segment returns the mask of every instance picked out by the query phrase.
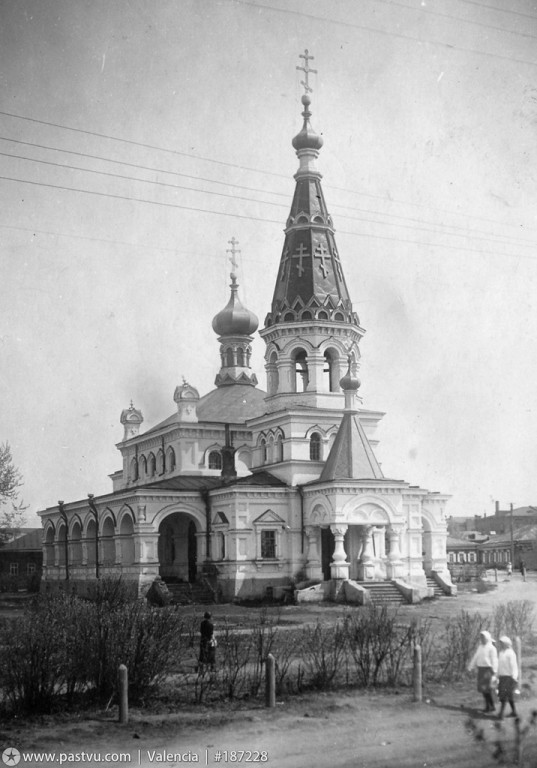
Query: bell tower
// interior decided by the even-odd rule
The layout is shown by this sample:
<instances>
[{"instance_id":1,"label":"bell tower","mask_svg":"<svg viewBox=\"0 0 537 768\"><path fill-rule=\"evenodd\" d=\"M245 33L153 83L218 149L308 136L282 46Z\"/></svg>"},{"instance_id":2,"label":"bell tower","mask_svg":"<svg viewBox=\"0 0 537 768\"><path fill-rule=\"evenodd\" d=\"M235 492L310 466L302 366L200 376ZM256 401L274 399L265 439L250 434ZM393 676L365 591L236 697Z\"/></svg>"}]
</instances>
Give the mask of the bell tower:
<instances>
[{"instance_id":1,"label":"bell tower","mask_svg":"<svg viewBox=\"0 0 537 768\"><path fill-rule=\"evenodd\" d=\"M296 67L305 73L303 101L303 127L292 141L300 165L295 175L296 187L285 229L285 238L271 308L265 319L265 327L259 332L266 344L265 354L268 396L266 401L269 412L292 406L343 408L344 399L339 382L346 369L347 358L351 356L353 373L357 372L360 355L359 343L365 331L360 327L358 315L353 311L336 243L332 218L328 212L321 184L322 176L315 165L324 139L313 130L310 121L311 89L309 82L311 56L306 49L304 56L304 67Z\"/></svg>"}]
</instances>

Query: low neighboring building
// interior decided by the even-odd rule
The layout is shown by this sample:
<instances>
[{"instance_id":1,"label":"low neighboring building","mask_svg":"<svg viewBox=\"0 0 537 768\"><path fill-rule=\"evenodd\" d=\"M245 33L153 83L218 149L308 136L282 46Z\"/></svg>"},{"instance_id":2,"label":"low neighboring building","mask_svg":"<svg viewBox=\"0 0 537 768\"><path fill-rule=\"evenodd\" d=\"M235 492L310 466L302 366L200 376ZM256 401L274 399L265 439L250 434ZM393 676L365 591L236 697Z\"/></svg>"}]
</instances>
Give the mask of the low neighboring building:
<instances>
[{"instance_id":1,"label":"low neighboring building","mask_svg":"<svg viewBox=\"0 0 537 768\"><path fill-rule=\"evenodd\" d=\"M42 528L24 529L25 532L0 548L0 591L9 591L19 589L37 589L41 576L43 562L42 543Z\"/></svg>"},{"instance_id":2,"label":"low neighboring building","mask_svg":"<svg viewBox=\"0 0 537 768\"><path fill-rule=\"evenodd\" d=\"M485 542L479 545L481 561L487 568L496 566L503 567L512 560L511 549L511 544L513 545L514 559L512 563L513 568L519 568L522 559L528 569L537 569L537 523L522 525L519 522L513 530L513 536L511 541L511 532L492 536Z\"/></svg>"}]
</instances>

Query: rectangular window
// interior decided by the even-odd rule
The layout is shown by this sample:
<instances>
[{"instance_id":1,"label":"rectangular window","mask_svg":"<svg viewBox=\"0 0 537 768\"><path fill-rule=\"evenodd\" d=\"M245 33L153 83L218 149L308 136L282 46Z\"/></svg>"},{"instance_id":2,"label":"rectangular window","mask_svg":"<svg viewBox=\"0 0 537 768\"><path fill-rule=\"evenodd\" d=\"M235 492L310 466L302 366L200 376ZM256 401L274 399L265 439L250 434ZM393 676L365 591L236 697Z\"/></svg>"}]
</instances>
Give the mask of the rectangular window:
<instances>
[{"instance_id":1,"label":"rectangular window","mask_svg":"<svg viewBox=\"0 0 537 768\"><path fill-rule=\"evenodd\" d=\"M470 552L468 556L468 559L470 563L475 563L476 559L476 556L474 552Z\"/></svg>"},{"instance_id":2,"label":"rectangular window","mask_svg":"<svg viewBox=\"0 0 537 768\"><path fill-rule=\"evenodd\" d=\"M36 572L36 567L35 563L31 562L27 563L27 575L31 575Z\"/></svg>"},{"instance_id":3,"label":"rectangular window","mask_svg":"<svg viewBox=\"0 0 537 768\"><path fill-rule=\"evenodd\" d=\"M19 564L16 562L11 562L9 571L10 575L15 576L19 575Z\"/></svg>"},{"instance_id":4,"label":"rectangular window","mask_svg":"<svg viewBox=\"0 0 537 768\"><path fill-rule=\"evenodd\" d=\"M261 558L266 559L272 559L276 558L276 530L261 530Z\"/></svg>"}]
</instances>

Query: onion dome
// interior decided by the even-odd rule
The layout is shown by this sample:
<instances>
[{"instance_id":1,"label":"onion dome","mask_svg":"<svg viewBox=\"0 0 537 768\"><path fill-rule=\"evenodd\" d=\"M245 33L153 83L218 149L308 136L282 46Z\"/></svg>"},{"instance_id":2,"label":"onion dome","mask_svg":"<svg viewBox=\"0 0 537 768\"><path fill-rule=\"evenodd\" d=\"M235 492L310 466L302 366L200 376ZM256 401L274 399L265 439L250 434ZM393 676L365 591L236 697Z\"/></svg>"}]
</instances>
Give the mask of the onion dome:
<instances>
[{"instance_id":1,"label":"onion dome","mask_svg":"<svg viewBox=\"0 0 537 768\"><path fill-rule=\"evenodd\" d=\"M212 324L213 330L220 336L248 336L252 334L257 330L259 323L257 316L243 305L238 296L238 287L235 274L231 272L231 296L229 301L225 308L220 311L213 319Z\"/></svg>"},{"instance_id":2,"label":"onion dome","mask_svg":"<svg viewBox=\"0 0 537 768\"><path fill-rule=\"evenodd\" d=\"M341 379L339 383L343 391L356 392L361 387L361 382L359 378L354 375L351 369L352 361L351 357L349 355L348 364L348 368L346 373Z\"/></svg>"},{"instance_id":3,"label":"onion dome","mask_svg":"<svg viewBox=\"0 0 537 768\"><path fill-rule=\"evenodd\" d=\"M308 110L312 100L308 94L304 94L301 99L302 103L305 108L301 115L304 117L304 123L300 132L293 138L292 143L293 147L298 151L302 149L309 149L320 150L323 145L323 141L322 137L315 133L309 122L312 113Z\"/></svg>"}]
</instances>

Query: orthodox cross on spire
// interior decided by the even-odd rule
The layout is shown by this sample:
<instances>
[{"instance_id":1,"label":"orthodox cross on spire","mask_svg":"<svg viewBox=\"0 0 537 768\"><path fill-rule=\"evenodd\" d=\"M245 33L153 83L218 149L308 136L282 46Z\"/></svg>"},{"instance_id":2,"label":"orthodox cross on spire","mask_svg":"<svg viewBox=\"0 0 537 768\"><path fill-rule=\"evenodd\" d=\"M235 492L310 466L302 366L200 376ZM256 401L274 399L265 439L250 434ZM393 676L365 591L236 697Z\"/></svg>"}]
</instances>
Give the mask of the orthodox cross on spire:
<instances>
[{"instance_id":1,"label":"orthodox cross on spire","mask_svg":"<svg viewBox=\"0 0 537 768\"><path fill-rule=\"evenodd\" d=\"M301 81L301 85L304 85L305 93L312 92L312 89L309 84L309 74L313 73L317 74L317 70L309 68L309 60L313 60L315 58L309 55L308 49L305 49L305 53L298 56L304 60L304 66L297 66L296 69L304 72L305 76L305 80Z\"/></svg>"},{"instance_id":2,"label":"orthodox cross on spire","mask_svg":"<svg viewBox=\"0 0 537 768\"><path fill-rule=\"evenodd\" d=\"M227 242L231 245L231 249L227 249L226 252L232 254L229 258L231 264L234 271L238 268L238 264L236 260L236 255L242 252L238 249L236 247L240 242L233 237Z\"/></svg>"}]
</instances>

